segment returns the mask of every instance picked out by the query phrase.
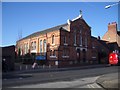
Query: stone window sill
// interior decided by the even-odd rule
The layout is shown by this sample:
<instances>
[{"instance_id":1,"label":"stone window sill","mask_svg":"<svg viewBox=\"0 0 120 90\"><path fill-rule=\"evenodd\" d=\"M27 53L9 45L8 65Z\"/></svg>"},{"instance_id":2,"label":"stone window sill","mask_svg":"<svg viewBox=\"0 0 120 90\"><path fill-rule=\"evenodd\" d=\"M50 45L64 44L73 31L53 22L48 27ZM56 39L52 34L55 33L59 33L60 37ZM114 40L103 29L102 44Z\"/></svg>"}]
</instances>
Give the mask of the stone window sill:
<instances>
[{"instance_id":1,"label":"stone window sill","mask_svg":"<svg viewBox=\"0 0 120 90\"><path fill-rule=\"evenodd\" d=\"M62 58L69 58L69 56L62 56Z\"/></svg>"},{"instance_id":2,"label":"stone window sill","mask_svg":"<svg viewBox=\"0 0 120 90\"><path fill-rule=\"evenodd\" d=\"M58 58L55 56L50 56L50 58Z\"/></svg>"}]
</instances>

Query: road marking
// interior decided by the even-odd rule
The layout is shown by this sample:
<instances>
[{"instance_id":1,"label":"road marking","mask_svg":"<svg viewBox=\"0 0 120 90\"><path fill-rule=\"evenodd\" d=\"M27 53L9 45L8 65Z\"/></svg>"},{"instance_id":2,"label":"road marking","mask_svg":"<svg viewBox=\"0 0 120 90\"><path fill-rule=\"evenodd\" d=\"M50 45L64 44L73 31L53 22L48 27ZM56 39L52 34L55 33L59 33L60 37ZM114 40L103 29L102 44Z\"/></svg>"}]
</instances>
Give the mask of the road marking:
<instances>
[{"instance_id":1,"label":"road marking","mask_svg":"<svg viewBox=\"0 0 120 90\"><path fill-rule=\"evenodd\" d=\"M94 86L90 84L91 85L86 85L90 88L96 88Z\"/></svg>"},{"instance_id":2,"label":"road marking","mask_svg":"<svg viewBox=\"0 0 120 90\"><path fill-rule=\"evenodd\" d=\"M86 85L90 88L102 88L100 86L95 83L93 84Z\"/></svg>"}]
</instances>

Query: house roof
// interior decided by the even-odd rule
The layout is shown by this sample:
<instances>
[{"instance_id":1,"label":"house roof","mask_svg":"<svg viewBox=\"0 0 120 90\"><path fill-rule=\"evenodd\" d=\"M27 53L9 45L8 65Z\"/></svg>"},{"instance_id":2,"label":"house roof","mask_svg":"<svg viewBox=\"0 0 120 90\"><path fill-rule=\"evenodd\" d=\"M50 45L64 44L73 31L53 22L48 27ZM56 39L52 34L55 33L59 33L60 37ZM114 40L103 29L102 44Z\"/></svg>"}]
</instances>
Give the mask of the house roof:
<instances>
[{"instance_id":1,"label":"house roof","mask_svg":"<svg viewBox=\"0 0 120 90\"><path fill-rule=\"evenodd\" d=\"M17 41L20 41L24 39L31 38L32 37L38 36L42 34L45 34L52 31L57 31L57 30L60 30L60 29L63 30L63 29L61 29L61 27L66 27L68 24L67 23L63 24L48 29L45 29L45 30L39 31L32 34L28 36L25 37ZM65 29L64 30L65 30ZM67 31L67 30L66 31Z\"/></svg>"},{"instance_id":2,"label":"house roof","mask_svg":"<svg viewBox=\"0 0 120 90\"><path fill-rule=\"evenodd\" d=\"M107 41L99 40L97 41L100 43L105 47L109 49L108 44L107 46Z\"/></svg>"},{"instance_id":3,"label":"house roof","mask_svg":"<svg viewBox=\"0 0 120 90\"><path fill-rule=\"evenodd\" d=\"M99 43L103 45L104 47L109 48L107 44L107 41L101 40L95 37L91 36L92 39L96 39Z\"/></svg>"},{"instance_id":4,"label":"house roof","mask_svg":"<svg viewBox=\"0 0 120 90\"><path fill-rule=\"evenodd\" d=\"M68 26L67 28L68 23L64 23L66 24L62 24L51 28L40 31L34 33L19 40L17 42L22 40L25 39L26 39L38 36L42 34L45 34L49 32L54 31L60 30L68 31ZM80 19L90 28L91 28L85 21L82 17L82 15L79 15L78 17L72 20L72 22L76 21L76 20ZM62 28L63 29L61 29L61 28Z\"/></svg>"}]
</instances>

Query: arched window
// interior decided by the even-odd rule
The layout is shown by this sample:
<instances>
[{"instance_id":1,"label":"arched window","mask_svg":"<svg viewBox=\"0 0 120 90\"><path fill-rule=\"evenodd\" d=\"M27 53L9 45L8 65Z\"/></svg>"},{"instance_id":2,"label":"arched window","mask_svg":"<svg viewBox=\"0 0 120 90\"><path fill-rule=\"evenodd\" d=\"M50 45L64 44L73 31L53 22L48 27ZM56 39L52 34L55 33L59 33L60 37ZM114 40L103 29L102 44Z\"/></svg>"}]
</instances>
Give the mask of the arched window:
<instances>
[{"instance_id":1,"label":"arched window","mask_svg":"<svg viewBox=\"0 0 120 90\"><path fill-rule=\"evenodd\" d=\"M28 53L27 52L26 43L24 46L24 54Z\"/></svg>"},{"instance_id":2,"label":"arched window","mask_svg":"<svg viewBox=\"0 0 120 90\"><path fill-rule=\"evenodd\" d=\"M55 36L53 34L52 36L52 44L54 44L54 40Z\"/></svg>"},{"instance_id":3,"label":"arched window","mask_svg":"<svg viewBox=\"0 0 120 90\"><path fill-rule=\"evenodd\" d=\"M34 51L36 48L36 41L34 41Z\"/></svg>"},{"instance_id":4,"label":"arched window","mask_svg":"<svg viewBox=\"0 0 120 90\"><path fill-rule=\"evenodd\" d=\"M31 50L33 50L33 46L34 46L32 41L31 44Z\"/></svg>"},{"instance_id":5,"label":"arched window","mask_svg":"<svg viewBox=\"0 0 120 90\"><path fill-rule=\"evenodd\" d=\"M42 40L40 40L40 53L42 53Z\"/></svg>"},{"instance_id":6,"label":"arched window","mask_svg":"<svg viewBox=\"0 0 120 90\"><path fill-rule=\"evenodd\" d=\"M45 53L46 51L46 39L44 39L43 43L44 43L43 47L44 46L43 48Z\"/></svg>"}]
</instances>

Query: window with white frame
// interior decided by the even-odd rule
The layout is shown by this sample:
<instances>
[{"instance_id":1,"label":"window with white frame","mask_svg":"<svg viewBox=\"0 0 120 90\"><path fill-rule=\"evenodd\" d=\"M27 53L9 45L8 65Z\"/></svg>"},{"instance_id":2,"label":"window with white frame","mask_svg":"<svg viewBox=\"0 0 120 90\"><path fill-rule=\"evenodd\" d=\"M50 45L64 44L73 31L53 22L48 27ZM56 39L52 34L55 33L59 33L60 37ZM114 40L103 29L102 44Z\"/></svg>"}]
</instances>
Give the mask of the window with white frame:
<instances>
[{"instance_id":1,"label":"window with white frame","mask_svg":"<svg viewBox=\"0 0 120 90\"><path fill-rule=\"evenodd\" d=\"M43 47L44 45L43 49L44 47L44 52L46 52L46 39L44 39L43 43L44 41L44 43Z\"/></svg>"},{"instance_id":2,"label":"window with white frame","mask_svg":"<svg viewBox=\"0 0 120 90\"><path fill-rule=\"evenodd\" d=\"M40 40L40 53L42 53L42 40Z\"/></svg>"},{"instance_id":3,"label":"window with white frame","mask_svg":"<svg viewBox=\"0 0 120 90\"><path fill-rule=\"evenodd\" d=\"M32 50L36 50L36 41L32 42L31 43L31 48Z\"/></svg>"},{"instance_id":4,"label":"window with white frame","mask_svg":"<svg viewBox=\"0 0 120 90\"><path fill-rule=\"evenodd\" d=\"M36 41L34 41L34 50L36 50Z\"/></svg>"}]
</instances>

